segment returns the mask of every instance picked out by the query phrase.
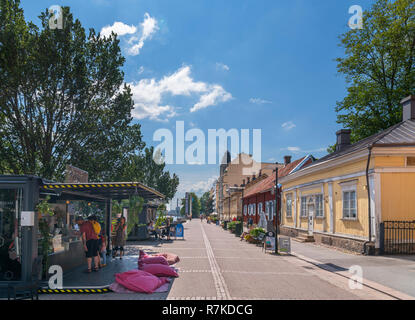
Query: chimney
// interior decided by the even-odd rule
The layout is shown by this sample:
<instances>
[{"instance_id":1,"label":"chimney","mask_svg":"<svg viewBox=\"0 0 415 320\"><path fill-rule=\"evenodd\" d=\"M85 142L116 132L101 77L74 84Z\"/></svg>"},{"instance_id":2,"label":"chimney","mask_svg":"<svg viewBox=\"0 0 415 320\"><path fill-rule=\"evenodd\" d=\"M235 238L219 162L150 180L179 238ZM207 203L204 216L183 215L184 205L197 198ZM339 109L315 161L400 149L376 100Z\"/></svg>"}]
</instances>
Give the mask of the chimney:
<instances>
[{"instance_id":1,"label":"chimney","mask_svg":"<svg viewBox=\"0 0 415 320\"><path fill-rule=\"evenodd\" d=\"M261 170L260 168L258 177L260 177L262 174L262 168Z\"/></svg>"},{"instance_id":2,"label":"chimney","mask_svg":"<svg viewBox=\"0 0 415 320\"><path fill-rule=\"evenodd\" d=\"M401 102L403 109L403 121L410 120L415 120L415 95L411 95L401 100Z\"/></svg>"},{"instance_id":3,"label":"chimney","mask_svg":"<svg viewBox=\"0 0 415 320\"><path fill-rule=\"evenodd\" d=\"M289 165L287 164L291 163L291 159L292 157L288 155L287 155L285 156L284 157L284 165Z\"/></svg>"},{"instance_id":4,"label":"chimney","mask_svg":"<svg viewBox=\"0 0 415 320\"><path fill-rule=\"evenodd\" d=\"M342 129L336 132L337 138L337 144L336 151L340 151L344 149L348 146L350 145L350 138L351 130L349 129Z\"/></svg>"}]
</instances>

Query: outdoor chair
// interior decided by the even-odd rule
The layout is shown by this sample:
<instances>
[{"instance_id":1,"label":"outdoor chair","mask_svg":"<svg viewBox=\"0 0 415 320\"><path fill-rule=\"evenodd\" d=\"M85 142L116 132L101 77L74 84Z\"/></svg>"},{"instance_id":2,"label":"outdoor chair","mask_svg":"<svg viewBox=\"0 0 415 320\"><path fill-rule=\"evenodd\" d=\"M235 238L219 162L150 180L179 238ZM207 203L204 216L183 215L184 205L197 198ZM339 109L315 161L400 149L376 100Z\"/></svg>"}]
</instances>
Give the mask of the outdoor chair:
<instances>
[{"instance_id":1,"label":"outdoor chair","mask_svg":"<svg viewBox=\"0 0 415 320\"><path fill-rule=\"evenodd\" d=\"M38 289L40 288L40 284L39 275L41 274L42 266L42 257L36 257L33 263L32 270L32 277L30 282L26 283L8 284L8 300L20 300L29 299L34 300L34 299L38 300Z\"/></svg>"}]
</instances>

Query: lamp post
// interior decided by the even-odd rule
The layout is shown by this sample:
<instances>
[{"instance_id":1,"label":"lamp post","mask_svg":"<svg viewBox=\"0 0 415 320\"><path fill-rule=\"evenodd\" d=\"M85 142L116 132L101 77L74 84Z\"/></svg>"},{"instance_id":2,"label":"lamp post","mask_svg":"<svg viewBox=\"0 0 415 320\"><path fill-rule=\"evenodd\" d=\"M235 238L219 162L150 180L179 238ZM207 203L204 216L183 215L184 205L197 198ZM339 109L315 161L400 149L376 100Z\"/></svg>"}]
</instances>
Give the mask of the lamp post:
<instances>
[{"instance_id":1,"label":"lamp post","mask_svg":"<svg viewBox=\"0 0 415 320\"><path fill-rule=\"evenodd\" d=\"M279 207L278 198L278 162L275 164L277 165L275 171L275 215L276 221L275 234L275 254L278 254L278 219L279 221L278 212L278 205Z\"/></svg>"}]
</instances>

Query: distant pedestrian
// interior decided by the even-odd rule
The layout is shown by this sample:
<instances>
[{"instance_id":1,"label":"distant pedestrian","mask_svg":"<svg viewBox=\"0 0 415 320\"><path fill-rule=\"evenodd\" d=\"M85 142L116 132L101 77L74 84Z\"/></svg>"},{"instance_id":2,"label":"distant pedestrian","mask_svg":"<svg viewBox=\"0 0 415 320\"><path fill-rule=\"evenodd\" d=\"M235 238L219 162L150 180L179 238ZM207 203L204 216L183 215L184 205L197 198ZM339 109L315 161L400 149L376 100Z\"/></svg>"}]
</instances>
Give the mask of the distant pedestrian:
<instances>
[{"instance_id":1,"label":"distant pedestrian","mask_svg":"<svg viewBox=\"0 0 415 320\"><path fill-rule=\"evenodd\" d=\"M249 217L248 222L248 228L252 227L253 223L253 221L252 217Z\"/></svg>"},{"instance_id":2,"label":"distant pedestrian","mask_svg":"<svg viewBox=\"0 0 415 320\"><path fill-rule=\"evenodd\" d=\"M126 224L125 222L126 221L125 217L121 217L120 219L119 217L117 224L115 228L115 232L114 247L113 258L115 258L119 249L120 252L120 258L121 260L124 253Z\"/></svg>"}]
</instances>

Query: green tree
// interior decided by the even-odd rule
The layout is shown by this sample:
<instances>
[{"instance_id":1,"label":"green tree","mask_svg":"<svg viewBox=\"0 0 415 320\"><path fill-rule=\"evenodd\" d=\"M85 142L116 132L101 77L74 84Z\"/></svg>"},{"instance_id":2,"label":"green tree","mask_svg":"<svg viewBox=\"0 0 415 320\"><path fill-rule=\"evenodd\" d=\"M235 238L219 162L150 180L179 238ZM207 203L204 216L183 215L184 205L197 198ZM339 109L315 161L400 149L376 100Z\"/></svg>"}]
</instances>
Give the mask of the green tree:
<instances>
[{"instance_id":1,"label":"green tree","mask_svg":"<svg viewBox=\"0 0 415 320\"><path fill-rule=\"evenodd\" d=\"M67 7L63 7L64 29L49 29L48 22L51 15L46 11L39 16L41 23L40 28L31 22L26 22L18 0L0 0L0 160L0 169L4 172L20 174L35 174L49 179L62 180L66 163L73 164L88 171L92 180L102 180L121 169L120 165L132 154L137 154L144 146L141 137L140 124L131 124L133 103L130 88L124 84L124 75L121 69L125 60L121 54L119 41L115 35L102 39L92 28L87 35L79 20L75 20Z\"/></svg>"},{"instance_id":2,"label":"green tree","mask_svg":"<svg viewBox=\"0 0 415 320\"><path fill-rule=\"evenodd\" d=\"M142 154L135 155L130 155L123 163L123 168L120 172L116 172L112 177L112 180L117 181L139 181L157 190L166 196L166 201L171 200L174 196L177 190L179 183L179 179L177 175L166 170L166 166L162 158L156 154L154 154L154 147L146 148Z\"/></svg>"},{"instance_id":3,"label":"green tree","mask_svg":"<svg viewBox=\"0 0 415 320\"><path fill-rule=\"evenodd\" d=\"M192 217L195 218L199 217L201 212L201 206L200 201L196 194L193 192L191 192L190 195L191 195L192 209ZM184 216L185 216L185 199L182 199L182 207L180 211L181 215Z\"/></svg>"},{"instance_id":4,"label":"green tree","mask_svg":"<svg viewBox=\"0 0 415 320\"><path fill-rule=\"evenodd\" d=\"M201 213L208 215L212 213L214 211L213 204L213 199L211 196L210 192L205 192L200 199L201 210Z\"/></svg>"},{"instance_id":5,"label":"green tree","mask_svg":"<svg viewBox=\"0 0 415 320\"><path fill-rule=\"evenodd\" d=\"M338 102L336 108L337 120L343 127L352 129L352 143L362 139L389 127L401 121L402 115L400 100L405 97L415 92L415 2L411 0L377 0L370 9L363 14L363 29L357 29L351 30L341 36L341 45L345 50L345 56L337 59L338 65L338 72L344 75L348 84L347 95L342 101Z\"/></svg>"}]
</instances>

